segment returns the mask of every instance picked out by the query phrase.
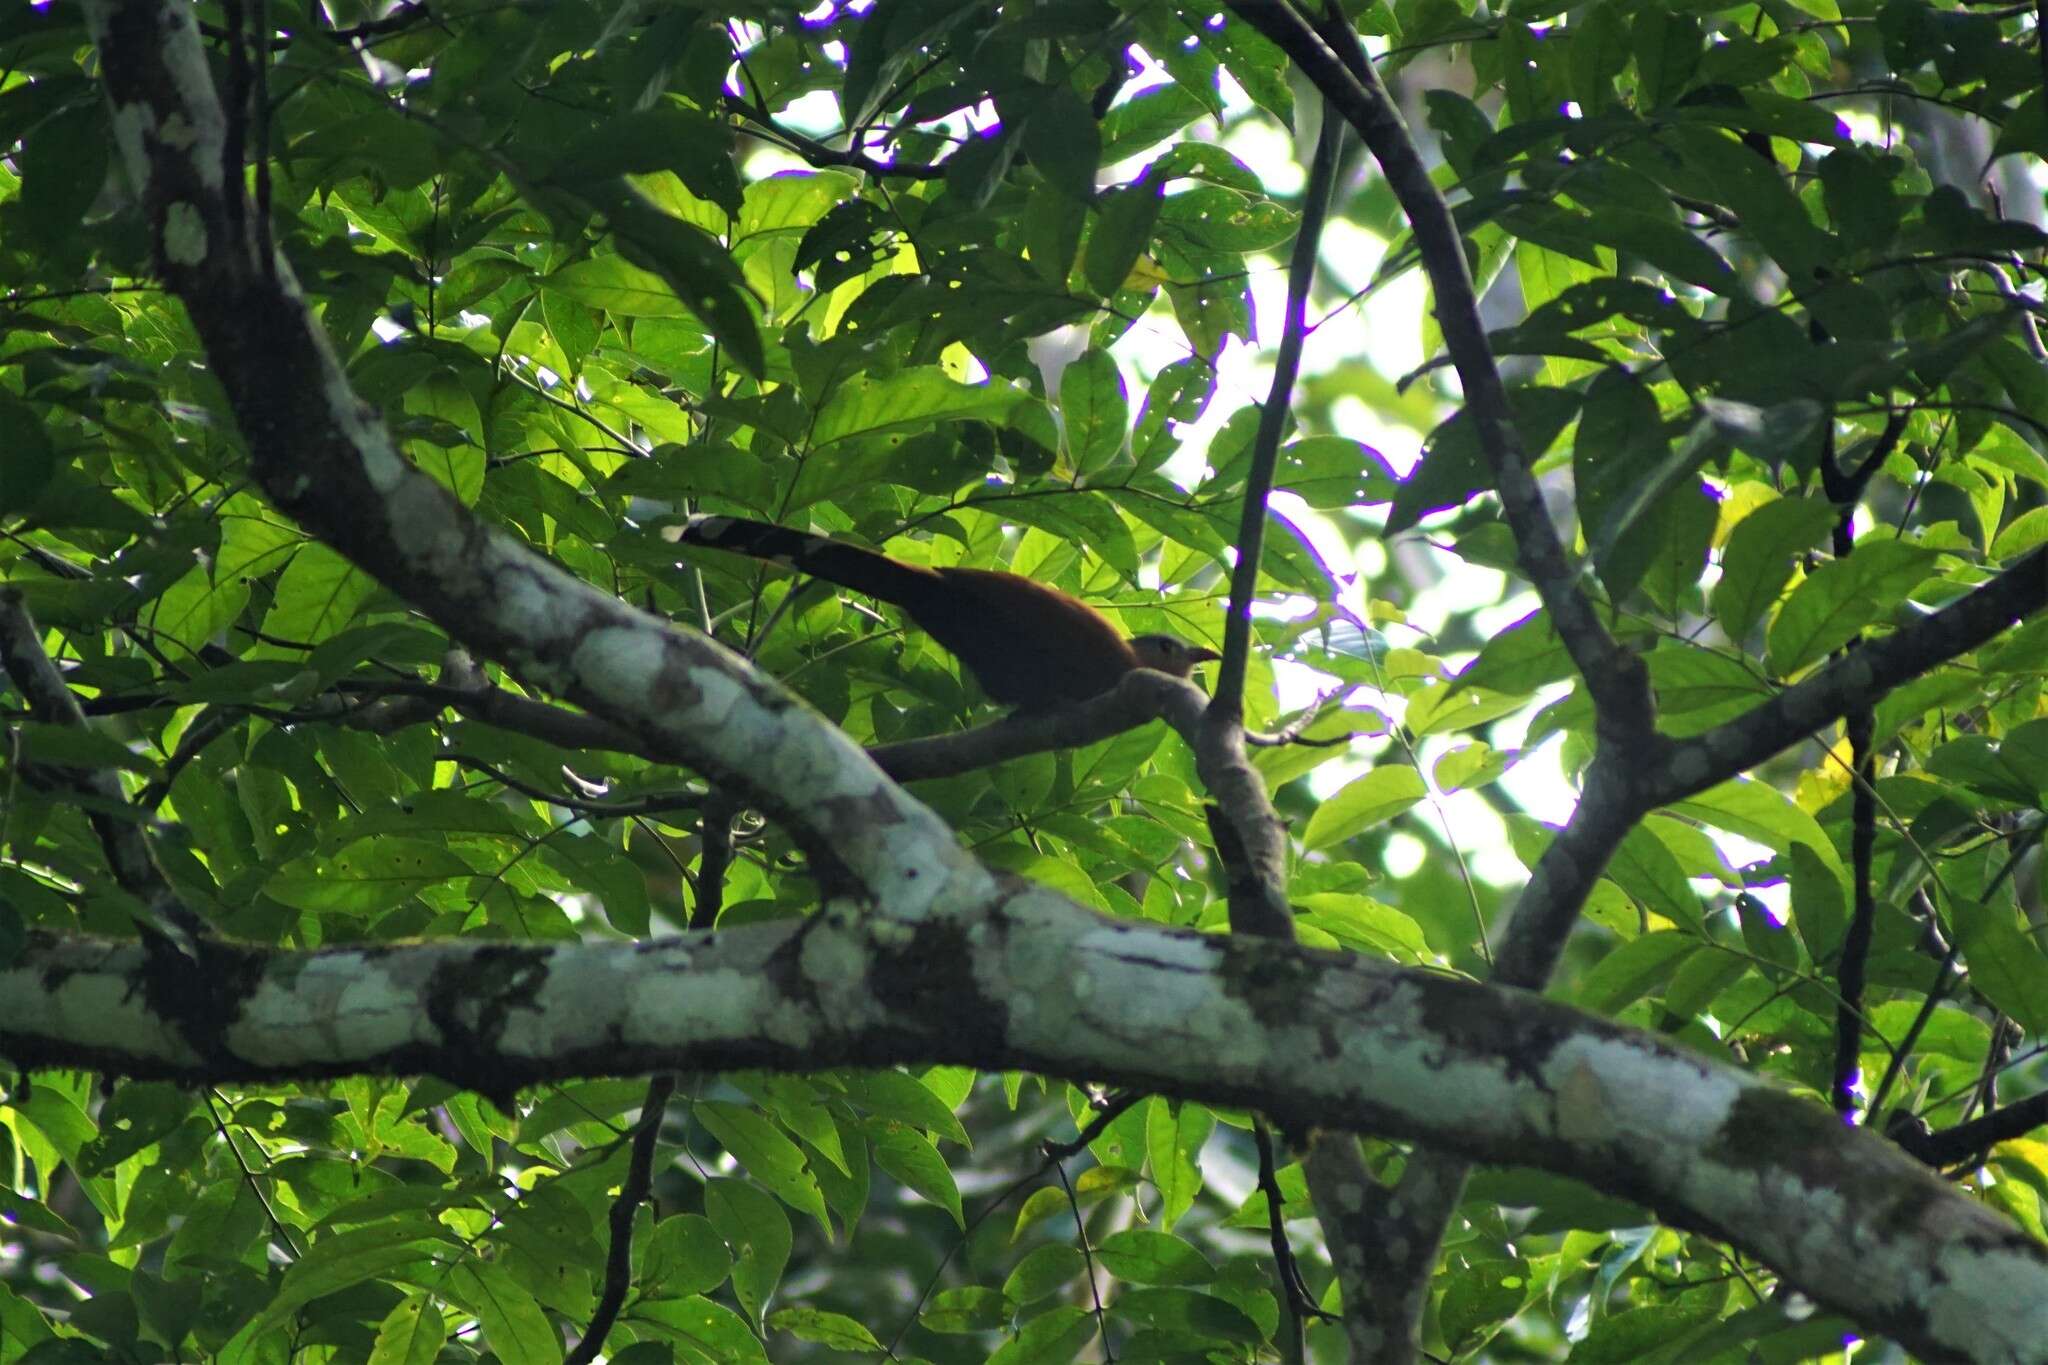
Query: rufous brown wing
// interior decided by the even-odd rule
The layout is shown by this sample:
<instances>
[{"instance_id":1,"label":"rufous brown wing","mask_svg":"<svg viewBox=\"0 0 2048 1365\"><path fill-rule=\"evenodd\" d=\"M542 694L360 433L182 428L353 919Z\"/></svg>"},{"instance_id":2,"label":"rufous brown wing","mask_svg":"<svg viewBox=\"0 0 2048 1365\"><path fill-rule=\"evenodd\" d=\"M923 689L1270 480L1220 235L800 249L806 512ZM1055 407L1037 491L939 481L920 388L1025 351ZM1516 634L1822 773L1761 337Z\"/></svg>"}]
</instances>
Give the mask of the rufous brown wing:
<instances>
[{"instance_id":1,"label":"rufous brown wing","mask_svg":"<svg viewBox=\"0 0 2048 1365\"><path fill-rule=\"evenodd\" d=\"M964 568L930 568L903 563L876 552L818 536L752 520L700 514L664 534L677 543L720 550L777 563L901 608L909 618L969 668L991 699L1027 710L1041 710L1083 700L1112 688L1131 670L1145 666L1186 678L1197 664L1219 657L1214 651L1165 634L1125 638L1101 613L1070 594L1014 573Z\"/></svg>"}]
</instances>

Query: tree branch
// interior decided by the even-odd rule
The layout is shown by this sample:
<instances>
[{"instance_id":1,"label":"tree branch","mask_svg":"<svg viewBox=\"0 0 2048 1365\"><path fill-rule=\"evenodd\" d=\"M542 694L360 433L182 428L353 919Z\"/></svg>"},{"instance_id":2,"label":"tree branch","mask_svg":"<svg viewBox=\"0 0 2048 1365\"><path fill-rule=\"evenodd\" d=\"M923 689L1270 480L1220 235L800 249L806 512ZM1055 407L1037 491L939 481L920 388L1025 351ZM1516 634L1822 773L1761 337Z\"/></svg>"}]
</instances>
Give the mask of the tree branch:
<instances>
[{"instance_id":1,"label":"tree branch","mask_svg":"<svg viewBox=\"0 0 2048 1365\"><path fill-rule=\"evenodd\" d=\"M785 724L790 697L724 649L620 602L478 520L440 485L402 460L381 424L362 408L286 265L271 274L231 247L246 210L243 186L220 177L226 125L188 7L159 0L92 0L86 5L127 171L146 202L161 276L182 300L249 445L252 472L271 499L345 557L397 592L468 647L630 732L646 752L689 765L784 822L827 886L877 897L907 881L933 900L985 892L991 876L945 836L943 824L864 759L848 768L853 742L826 726ZM837 772L846 785L828 789L808 779L821 769ZM870 823L880 808L895 812L879 839Z\"/></svg>"},{"instance_id":2,"label":"tree branch","mask_svg":"<svg viewBox=\"0 0 2048 1365\"><path fill-rule=\"evenodd\" d=\"M1321 103L1322 119L1303 195L1302 210L1288 264L1288 286L1282 328L1267 399L1261 408L1249 462L1226 615L1224 647L1211 709L1240 720L1243 713L1243 688L1251 648L1251 612L1261 568L1264 531L1281 441L1290 412L1307 326L1306 308L1331 197L1344 127L1327 98Z\"/></svg>"},{"instance_id":3,"label":"tree branch","mask_svg":"<svg viewBox=\"0 0 2048 1365\"><path fill-rule=\"evenodd\" d=\"M1655 711L1642 662L1612 637L1579 587L1528 466L1504 386L1489 349L1459 230L1392 102L1350 28L1340 20L1325 20L1314 28L1285 0L1228 0L1232 11L1283 49L1326 100L1339 109L1372 151L1410 224L1434 295L1436 313L1507 520L1516 540L1519 566L1539 595L1594 699L1603 741L1626 743L1651 731Z\"/></svg>"},{"instance_id":4,"label":"tree branch","mask_svg":"<svg viewBox=\"0 0 2048 1365\"><path fill-rule=\"evenodd\" d=\"M1758 707L1695 737L1673 743L1653 771L1642 775L1651 805L1662 805L1695 794L1750 768L1933 667L1988 642L2012 624L2048 607L2048 549L2036 549L1979 587L1924 618L1881 639L1863 644Z\"/></svg>"},{"instance_id":5,"label":"tree branch","mask_svg":"<svg viewBox=\"0 0 2048 1365\"><path fill-rule=\"evenodd\" d=\"M1842 1125L1827 1110L1665 1040L1520 992L1271 941L1199 934L1092 914L1044 888L1011 885L936 913L908 888L870 914L837 902L808 917L638 943L436 942L303 953L208 945L209 1001L185 1000L142 946L36 936L0 976L0 1053L27 1067L72 1066L194 1082L432 1071L496 1094L548 1078L684 1070L794 1070L938 1062L1092 1080L1264 1110L1293 1130L1350 1128L1420 1141L1473 1160L1535 1164L1645 1203L1670 1223L1724 1238L1777 1268L1812 1297L1932 1358L2048 1360L2048 1250L1874 1134Z\"/></svg>"},{"instance_id":6,"label":"tree branch","mask_svg":"<svg viewBox=\"0 0 2048 1365\"><path fill-rule=\"evenodd\" d=\"M143 926L168 930L188 948L191 939L208 931L204 922L177 897L150 844L144 825L149 816L129 803L117 772L112 767L90 768L36 764L25 767L24 776L46 791L69 791L84 799L83 812L104 852L117 884L141 905ZM0 586L0 663L40 724L85 731L88 723L75 697L45 650L19 588Z\"/></svg>"}]
</instances>

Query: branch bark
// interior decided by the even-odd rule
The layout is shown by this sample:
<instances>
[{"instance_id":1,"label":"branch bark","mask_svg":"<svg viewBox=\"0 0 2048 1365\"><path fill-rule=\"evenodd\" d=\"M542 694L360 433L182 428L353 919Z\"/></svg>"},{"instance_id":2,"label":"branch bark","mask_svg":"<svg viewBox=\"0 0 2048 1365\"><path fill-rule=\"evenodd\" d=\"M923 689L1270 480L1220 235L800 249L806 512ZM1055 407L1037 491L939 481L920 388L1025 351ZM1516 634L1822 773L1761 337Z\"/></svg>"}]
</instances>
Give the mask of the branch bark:
<instances>
[{"instance_id":1,"label":"branch bark","mask_svg":"<svg viewBox=\"0 0 2048 1365\"><path fill-rule=\"evenodd\" d=\"M1723 1237L1778 1268L1810 1295L1934 1359L2048 1361L2048 1250L1872 1133L1839 1124L1826 1110L1665 1041L1521 992L1258 939L1204 935L1097 916L1040 887L1006 886L946 914L911 912L899 901L875 915L838 901L809 917L638 944L442 942L304 953L204 945L208 997L186 998L175 970L138 945L38 937L0 976L0 1052L20 1066L80 1066L195 1083L432 1071L489 1093L575 1075L944 1062L1102 1081L1268 1111L1291 1129L1346 1128L1414 1139L1466 1159L1538 1165L1640 1200L1669 1222Z\"/></svg>"}]
</instances>

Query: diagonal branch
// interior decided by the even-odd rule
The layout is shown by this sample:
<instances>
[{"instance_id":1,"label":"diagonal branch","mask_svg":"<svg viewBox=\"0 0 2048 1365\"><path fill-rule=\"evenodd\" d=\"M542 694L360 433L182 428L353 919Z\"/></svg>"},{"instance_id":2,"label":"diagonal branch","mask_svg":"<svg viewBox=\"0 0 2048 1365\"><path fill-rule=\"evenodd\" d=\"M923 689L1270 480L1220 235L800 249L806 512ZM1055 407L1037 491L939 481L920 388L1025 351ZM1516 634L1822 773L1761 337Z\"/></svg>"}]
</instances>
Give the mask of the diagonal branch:
<instances>
[{"instance_id":1,"label":"diagonal branch","mask_svg":"<svg viewBox=\"0 0 2048 1365\"><path fill-rule=\"evenodd\" d=\"M1211 709L1240 720L1243 713L1242 694L1251 646L1251 612L1260 571L1268 501L1272 491L1280 446L1291 407L1307 326L1306 307L1331 198L1344 127L1328 100L1322 101L1322 119L1304 192L1301 214L1288 265L1288 289L1270 389L1260 412L1247 473L1226 617L1224 649Z\"/></svg>"},{"instance_id":2,"label":"diagonal branch","mask_svg":"<svg viewBox=\"0 0 2048 1365\"><path fill-rule=\"evenodd\" d=\"M991 876L952 842L939 819L864 760L846 736L821 725L787 726L790 696L717 645L626 605L481 522L439 484L401 459L384 427L361 406L284 259L261 265L233 247L247 214L243 186L219 175L227 129L189 7L160 0L90 0L86 7L126 169L145 200L164 282L181 298L249 446L252 472L271 499L339 553L405 598L464 645L629 732L645 750L694 768L785 822L829 887L874 898L908 881L930 902L985 893ZM846 785L827 789L808 778L829 767ZM874 838L872 821L885 810L887 834Z\"/></svg>"},{"instance_id":3,"label":"diagonal branch","mask_svg":"<svg viewBox=\"0 0 2048 1365\"><path fill-rule=\"evenodd\" d=\"M1929 615L1881 639L1865 643L1759 706L1695 737L1674 743L1651 776L1646 796L1655 806L1685 798L1750 768L1933 667L1984 644L2013 624L2048 607L2048 549L2035 549L1979 587Z\"/></svg>"},{"instance_id":4,"label":"diagonal branch","mask_svg":"<svg viewBox=\"0 0 2048 1365\"><path fill-rule=\"evenodd\" d=\"M1233 12L1283 49L1321 93L1340 111L1372 151L1412 228L1434 296L1436 314L1507 521L1515 537L1519 565L1539 595L1594 700L1603 740L1626 744L1651 732L1654 714L1647 675L1639 659L1611 636L1580 587L1529 468L1505 389L1488 344L1460 234L1448 206L1428 171L1385 89L1349 27L1331 20L1314 27L1285 0L1228 0Z\"/></svg>"},{"instance_id":5,"label":"diagonal branch","mask_svg":"<svg viewBox=\"0 0 2048 1365\"><path fill-rule=\"evenodd\" d=\"M149 841L143 822L148 817L130 805L115 769L36 765L24 770L27 777L45 790L73 792L84 799L84 815L103 849L117 884L143 906L148 916L187 940L206 932L205 923L177 897ZM41 638L18 587L0 587L0 665L29 705L31 714L43 724L83 730L88 723L74 695L43 647Z\"/></svg>"}]
</instances>

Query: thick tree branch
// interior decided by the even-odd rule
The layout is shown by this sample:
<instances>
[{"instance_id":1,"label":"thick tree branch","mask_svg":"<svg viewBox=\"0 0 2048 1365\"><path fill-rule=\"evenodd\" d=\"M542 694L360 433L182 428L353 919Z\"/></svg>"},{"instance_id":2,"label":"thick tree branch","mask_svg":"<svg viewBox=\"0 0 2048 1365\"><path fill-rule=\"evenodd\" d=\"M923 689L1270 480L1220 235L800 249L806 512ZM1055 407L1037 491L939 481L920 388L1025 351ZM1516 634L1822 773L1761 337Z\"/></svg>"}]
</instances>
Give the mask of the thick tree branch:
<instances>
[{"instance_id":1,"label":"thick tree branch","mask_svg":"<svg viewBox=\"0 0 2048 1365\"><path fill-rule=\"evenodd\" d=\"M553 1077L703 1069L785 1069L940 1062L1096 1080L1265 1110L1291 1129L1346 1128L1415 1139L1474 1160L1536 1164L1644 1202L1673 1224L1705 1231L1751 1251L1822 1302L1934 1359L2048 1360L2048 1250L1875 1135L1840 1124L1824 1109L1668 1042L1521 992L1268 941L1193 933L1094 915L1039 887L1013 887L941 915L897 903L874 915L837 902L810 917L638 944L445 942L301 953L207 946L214 995L196 1002L137 945L38 938L0 976L0 1053L27 1067L76 1066L195 1082L436 1071L493 1093Z\"/></svg>"},{"instance_id":2,"label":"thick tree branch","mask_svg":"<svg viewBox=\"0 0 2048 1365\"><path fill-rule=\"evenodd\" d=\"M1624 756L1602 756L1587 772L1578 806L1540 857L1528 883L1515 899L1513 912L1494 961L1492 979L1498 983L1539 991L1547 984L1584 903L1622 840L1648 810L1631 777L1632 766Z\"/></svg>"}]
</instances>

